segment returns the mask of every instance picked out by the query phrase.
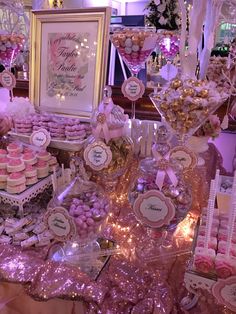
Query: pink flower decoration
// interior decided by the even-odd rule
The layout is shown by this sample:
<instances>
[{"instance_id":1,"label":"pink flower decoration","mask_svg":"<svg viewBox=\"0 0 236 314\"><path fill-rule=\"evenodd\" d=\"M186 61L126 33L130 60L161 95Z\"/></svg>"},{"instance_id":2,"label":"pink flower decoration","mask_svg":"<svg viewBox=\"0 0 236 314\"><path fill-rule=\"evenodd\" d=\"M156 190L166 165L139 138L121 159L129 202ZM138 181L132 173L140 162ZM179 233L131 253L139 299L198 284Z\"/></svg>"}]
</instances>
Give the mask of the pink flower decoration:
<instances>
[{"instance_id":1,"label":"pink flower decoration","mask_svg":"<svg viewBox=\"0 0 236 314\"><path fill-rule=\"evenodd\" d=\"M221 278L225 278L224 279L229 277L232 276L233 272L232 266L231 268L230 266L226 264L222 264L224 265L216 266L217 275Z\"/></svg>"}]
</instances>

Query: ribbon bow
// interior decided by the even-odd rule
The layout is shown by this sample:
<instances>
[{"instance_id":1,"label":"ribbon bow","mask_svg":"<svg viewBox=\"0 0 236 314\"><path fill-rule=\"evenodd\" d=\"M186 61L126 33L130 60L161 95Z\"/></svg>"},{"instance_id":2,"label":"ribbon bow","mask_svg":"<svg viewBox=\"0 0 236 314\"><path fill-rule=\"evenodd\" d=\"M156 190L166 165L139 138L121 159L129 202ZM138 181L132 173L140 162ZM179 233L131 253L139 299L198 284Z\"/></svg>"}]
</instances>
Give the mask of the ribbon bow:
<instances>
[{"instance_id":1,"label":"ribbon bow","mask_svg":"<svg viewBox=\"0 0 236 314\"><path fill-rule=\"evenodd\" d=\"M108 126L107 122L110 114L114 105L112 101L111 99L108 104L105 105L103 101L99 106L98 110L99 114L98 113L97 120L98 124L96 128L93 132L96 139L97 139L102 136L100 135L103 133L106 143L108 143L111 138L111 135Z\"/></svg>"},{"instance_id":2,"label":"ribbon bow","mask_svg":"<svg viewBox=\"0 0 236 314\"><path fill-rule=\"evenodd\" d=\"M162 189L166 175L168 175L169 178L173 185L176 187L178 183L178 180L169 162L170 154L168 153L164 156L163 156L158 152L156 150L154 146L152 148L152 152L155 159L158 163L158 169L155 182L159 189L162 190Z\"/></svg>"}]
</instances>

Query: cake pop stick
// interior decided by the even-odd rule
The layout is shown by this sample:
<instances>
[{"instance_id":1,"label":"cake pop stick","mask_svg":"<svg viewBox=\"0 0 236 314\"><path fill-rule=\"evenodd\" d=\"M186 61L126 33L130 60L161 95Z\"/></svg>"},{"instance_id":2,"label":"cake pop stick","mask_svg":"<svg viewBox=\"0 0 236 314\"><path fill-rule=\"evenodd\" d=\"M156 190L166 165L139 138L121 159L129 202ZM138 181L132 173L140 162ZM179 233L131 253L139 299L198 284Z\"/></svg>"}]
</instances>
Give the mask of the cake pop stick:
<instances>
[{"instance_id":1,"label":"cake pop stick","mask_svg":"<svg viewBox=\"0 0 236 314\"><path fill-rule=\"evenodd\" d=\"M231 198L231 202L229 218L229 226L227 239L226 248L226 256L228 257L230 252L230 248L231 246L234 229L235 220L236 216L236 172L235 170L234 176L232 192Z\"/></svg>"},{"instance_id":2,"label":"cake pop stick","mask_svg":"<svg viewBox=\"0 0 236 314\"><path fill-rule=\"evenodd\" d=\"M234 176L232 194L231 199L231 203L229 217L229 227L227 237L225 254L218 253L215 260L215 267L217 274L220 278L226 278L235 275L236 271L235 266L236 262L236 258L231 254L232 241L234 230L234 226L236 215L236 173L235 171Z\"/></svg>"},{"instance_id":3,"label":"cake pop stick","mask_svg":"<svg viewBox=\"0 0 236 314\"><path fill-rule=\"evenodd\" d=\"M215 254L215 250L209 248L209 244L211 240L211 230L214 212L215 195L216 193L215 191L216 187L215 180L211 180L210 191L210 192L207 211L206 230L204 240L204 246L202 247L197 246L195 250L194 259L194 265L197 270L206 273L213 270L214 268Z\"/></svg>"},{"instance_id":4,"label":"cake pop stick","mask_svg":"<svg viewBox=\"0 0 236 314\"><path fill-rule=\"evenodd\" d=\"M53 188L54 193L56 190L57 185L55 179L54 174L52 174L51 177Z\"/></svg>"},{"instance_id":5,"label":"cake pop stick","mask_svg":"<svg viewBox=\"0 0 236 314\"><path fill-rule=\"evenodd\" d=\"M62 173L62 184L64 185L66 181L65 172L64 164L61 165Z\"/></svg>"}]
</instances>

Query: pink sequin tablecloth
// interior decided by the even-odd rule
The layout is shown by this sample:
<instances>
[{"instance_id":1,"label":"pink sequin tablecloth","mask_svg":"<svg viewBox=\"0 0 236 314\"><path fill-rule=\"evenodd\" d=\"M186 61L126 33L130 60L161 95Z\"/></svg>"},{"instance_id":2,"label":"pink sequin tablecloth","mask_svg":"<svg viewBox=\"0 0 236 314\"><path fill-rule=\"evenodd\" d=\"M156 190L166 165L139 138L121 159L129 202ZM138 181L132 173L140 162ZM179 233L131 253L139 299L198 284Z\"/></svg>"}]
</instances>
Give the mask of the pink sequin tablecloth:
<instances>
[{"instance_id":1,"label":"pink sequin tablecloth","mask_svg":"<svg viewBox=\"0 0 236 314\"><path fill-rule=\"evenodd\" d=\"M134 171L128 171L116 189L114 201L114 212L105 231L104 236L118 243L122 249L123 254L111 257L96 281L92 280L86 275L80 271L78 267L50 261L46 259L47 251L20 250L22 249L8 245L0 245L0 276L1 280L0 289L0 312L4 314L22 314L55 313L59 314L78 313L118 314L147 314L188 313L188 312L180 307L180 302L187 293L183 283L184 273L191 256L192 244L194 233L193 227L196 222L202 206L206 203L209 180L214 176L216 167L222 169L222 158L211 143L209 149L204 155L206 165L186 174L185 178L192 187L193 195L193 204L191 214L188 215L188 219L191 223L188 236L184 236L185 228L180 229L168 239L170 244L160 249L156 244L155 238L151 238L147 229L138 224L130 206L127 201L127 193ZM221 306L215 306L215 302L212 297L203 293L196 307L192 309L189 313L231 313ZM133 167L137 167L134 162Z\"/></svg>"}]
</instances>

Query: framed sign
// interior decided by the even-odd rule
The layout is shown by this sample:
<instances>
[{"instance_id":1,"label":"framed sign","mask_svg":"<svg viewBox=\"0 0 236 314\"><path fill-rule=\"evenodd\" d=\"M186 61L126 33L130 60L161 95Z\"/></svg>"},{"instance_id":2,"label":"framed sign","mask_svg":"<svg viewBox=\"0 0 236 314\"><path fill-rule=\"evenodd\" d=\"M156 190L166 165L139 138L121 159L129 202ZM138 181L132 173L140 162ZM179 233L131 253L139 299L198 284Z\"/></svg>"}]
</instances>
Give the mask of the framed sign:
<instances>
[{"instance_id":1,"label":"framed sign","mask_svg":"<svg viewBox=\"0 0 236 314\"><path fill-rule=\"evenodd\" d=\"M45 111L67 115L79 116L82 120L89 120L92 110L96 107L101 100L105 83L108 50L109 34L109 29L111 10L110 8L101 7L75 10L52 10L32 11L31 28L31 34L30 89L30 99L40 111Z\"/></svg>"}]
</instances>

